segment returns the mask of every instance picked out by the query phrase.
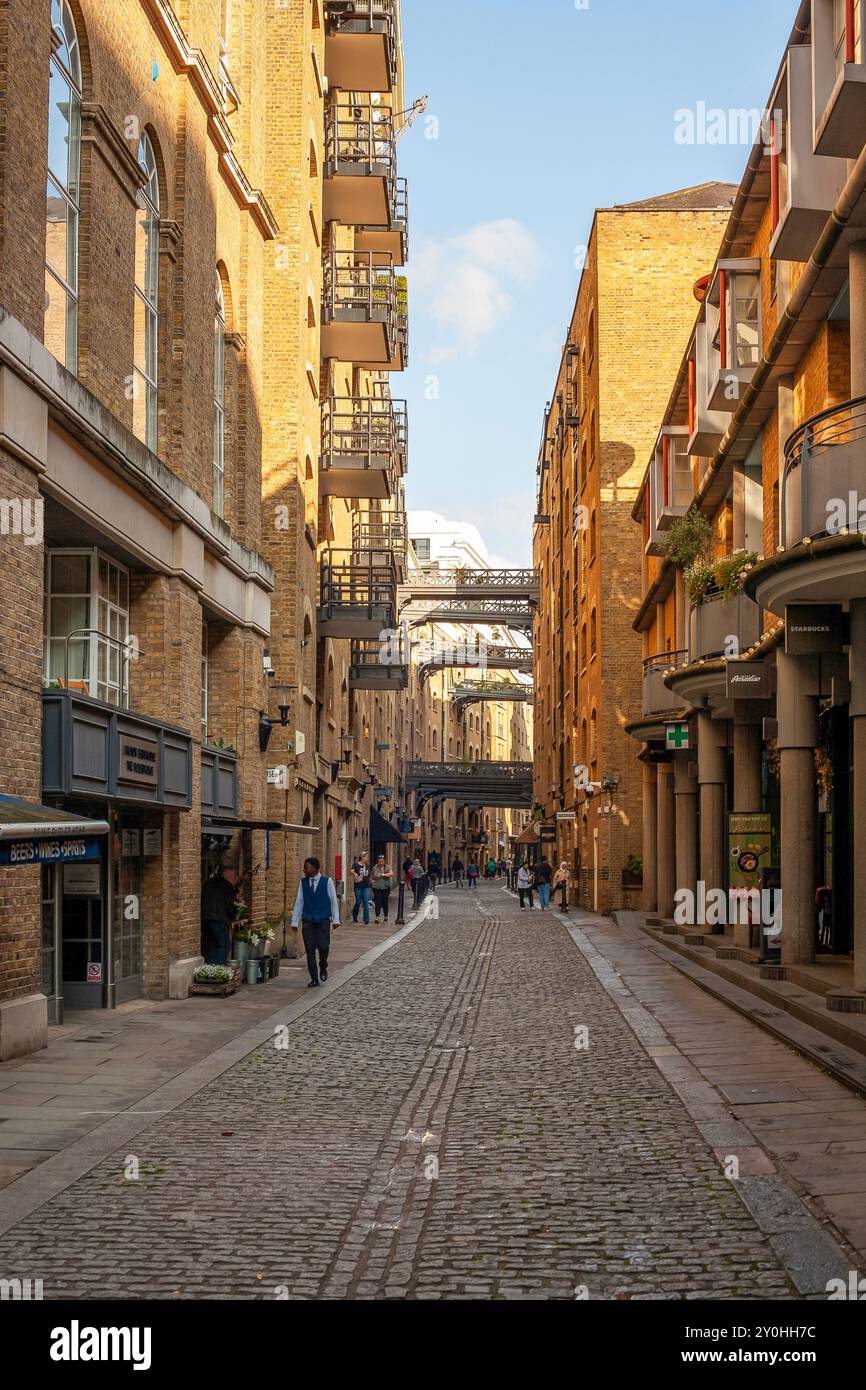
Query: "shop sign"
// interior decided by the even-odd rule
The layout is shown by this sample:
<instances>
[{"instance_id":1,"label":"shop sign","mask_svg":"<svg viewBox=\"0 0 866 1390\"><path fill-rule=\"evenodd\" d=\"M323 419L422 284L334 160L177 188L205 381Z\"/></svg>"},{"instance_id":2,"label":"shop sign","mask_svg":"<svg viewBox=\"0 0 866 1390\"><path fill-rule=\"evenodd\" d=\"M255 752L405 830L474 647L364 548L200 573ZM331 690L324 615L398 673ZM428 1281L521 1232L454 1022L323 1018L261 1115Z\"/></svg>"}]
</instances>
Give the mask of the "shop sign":
<instances>
[{"instance_id":1,"label":"shop sign","mask_svg":"<svg viewBox=\"0 0 866 1390\"><path fill-rule=\"evenodd\" d=\"M545 844L556 843L557 839L557 827L555 823L540 823L539 828L540 842Z\"/></svg>"},{"instance_id":2,"label":"shop sign","mask_svg":"<svg viewBox=\"0 0 866 1390\"><path fill-rule=\"evenodd\" d=\"M123 829L121 832L121 849L122 857L137 857L140 853L140 831L137 829Z\"/></svg>"},{"instance_id":3,"label":"shop sign","mask_svg":"<svg viewBox=\"0 0 866 1390\"><path fill-rule=\"evenodd\" d=\"M669 751L679 751L690 750L690 732L688 723L675 723L665 725L665 748Z\"/></svg>"},{"instance_id":4,"label":"shop sign","mask_svg":"<svg viewBox=\"0 0 866 1390\"><path fill-rule=\"evenodd\" d=\"M772 849L772 820L769 814L758 813L754 814L736 813L729 815L728 836L729 864L729 886L734 892L761 888L761 870L770 866L768 860Z\"/></svg>"},{"instance_id":5,"label":"shop sign","mask_svg":"<svg viewBox=\"0 0 866 1390\"><path fill-rule=\"evenodd\" d=\"M798 604L788 604L785 610L785 654L796 656L807 656L841 651L844 639L843 612L840 605Z\"/></svg>"},{"instance_id":6,"label":"shop sign","mask_svg":"<svg viewBox=\"0 0 866 1390\"><path fill-rule=\"evenodd\" d=\"M569 811L561 811L556 814L557 821L574 821L576 818L576 811L571 810Z\"/></svg>"},{"instance_id":7,"label":"shop sign","mask_svg":"<svg viewBox=\"0 0 866 1390\"><path fill-rule=\"evenodd\" d=\"M43 864L98 861L100 857L100 845L98 837L83 836L75 838L0 841L0 866L22 866Z\"/></svg>"},{"instance_id":8,"label":"shop sign","mask_svg":"<svg viewBox=\"0 0 866 1390\"><path fill-rule=\"evenodd\" d=\"M162 832L160 828L154 829L145 829L143 833L143 852L145 857L157 857L161 855L162 851Z\"/></svg>"},{"instance_id":9,"label":"shop sign","mask_svg":"<svg viewBox=\"0 0 866 1390\"><path fill-rule=\"evenodd\" d=\"M118 781L158 788L159 748L158 740L139 733L132 736L121 732L119 736L120 758Z\"/></svg>"},{"instance_id":10,"label":"shop sign","mask_svg":"<svg viewBox=\"0 0 866 1390\"><path fill-rule=\"evenodd\" d=\"M65 895L74 896L99 897L101 892L100 864L68 864L64 866L63 875L63 891Z\"/></svg>"},{"instance_id":11,"label":"shop sign","mask_svg":"<svg viewBox=\"0 0 866 1390\"><path fill-rule=\"evenodd\" d=\"M726 693L728 699L764 699L771 698L770 679L770 670L767 664L761 661L728 660L726 670Z\"/></svg>"}]
</instances>

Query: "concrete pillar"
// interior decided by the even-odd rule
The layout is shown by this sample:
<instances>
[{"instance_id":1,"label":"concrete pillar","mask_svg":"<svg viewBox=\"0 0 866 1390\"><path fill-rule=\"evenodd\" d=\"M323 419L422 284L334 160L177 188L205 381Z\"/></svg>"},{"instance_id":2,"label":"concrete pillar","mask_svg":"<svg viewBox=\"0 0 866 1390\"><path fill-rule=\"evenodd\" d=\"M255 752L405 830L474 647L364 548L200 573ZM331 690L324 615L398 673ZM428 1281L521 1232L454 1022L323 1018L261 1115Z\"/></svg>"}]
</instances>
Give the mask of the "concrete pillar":
<instances>
[{"instance_id":1,"label":"concrete pillar","mask_svg":"<svg viewBox=\"0 0 866 1390\"><path fill-rule=\"evenodd\" d=\"M790 965L814 961L815 949L815 918L816 790L814 752L817 741L817 688L814 659L789 657L781 649L777 654L778 685L777 690L778 742L780 753L782 937L782 962Z\"/></svg>"},{"instance_id":2,"label":"concrete pillar","mask_svg":"<svg viewBox=\"0 0 866 1390\"><path fill-rule=\"evenodd\" d=\"M733 798L734 812L753 813L761 811L761 778L762 742L760 725L750 721L736 707L733 731L733 769L734 775Z\"/></svg>"},{"instance_id":3,"label":"concrete pillar","mask_svg":"<svg viewBox=\"0 0 866 1390\"><path fill-rule=\"evenodd\" d=\"M850 711L853 722L853 789L852 798L853 838L855 846L863 846L866 833L866 600L858 599L851 602L851 630L850 669L852 693ZM866 859L862 852L855 852L853 860L852 911L853 926L854 988L866 991Z\"/></svg>"},{"instance_id":4,"label":"concrete pillar","mask_svg":"<svg viewBox=\"0 0 866 1390\"><path fill-rule=\"evenodd\" d=\"M657 779L654 765L643 763L643 908L646 913L656 912L658 904L657 883Z\"/></svg>"},{"instance_id":5,"label":"concrete pillar","mask_svg":"<svg viewBox=\"0 0 866 1390\"><path fill-rule=\"evenodd\" d=\"M670 762L657 764L657 911L661 917L672 917L674 909L674 895L676 887L674 782L672 766Z\"/></svg>"},{"instance_id":6,"label":"concrete pillar","mask_svg":"<svg viewBox=\"0 0 866 1390\"><path fill-rule=\"evenodd\" d=\"M700 809L700 877L704 882L707 893L715 889L726 890L725 790L727 777L727 722L713 720L708 711L700 714L698 722L698 774Z\"/></svg>"},{"instance_id":7,"label":"concrete pillar","mask_svg":"<svg viewBox=\"0 0 866 1390\"><path fill-rule=\"evenodd\" d=\"M852 398L866 394L866 241L860 241L849 247L851 394Z\"/></svg>"},{"instance_id":8,"label":"concrete pillar","mask_svg":"<svg viewBox=\"0 0 866 1390\"><path fill-rule=\"evenodd\" d=\"M698 786L694 771L694 764L686 755L674 755L675 836L676 888L696 893L698 858L697 831Z\"/></svg>"}]
</instances>

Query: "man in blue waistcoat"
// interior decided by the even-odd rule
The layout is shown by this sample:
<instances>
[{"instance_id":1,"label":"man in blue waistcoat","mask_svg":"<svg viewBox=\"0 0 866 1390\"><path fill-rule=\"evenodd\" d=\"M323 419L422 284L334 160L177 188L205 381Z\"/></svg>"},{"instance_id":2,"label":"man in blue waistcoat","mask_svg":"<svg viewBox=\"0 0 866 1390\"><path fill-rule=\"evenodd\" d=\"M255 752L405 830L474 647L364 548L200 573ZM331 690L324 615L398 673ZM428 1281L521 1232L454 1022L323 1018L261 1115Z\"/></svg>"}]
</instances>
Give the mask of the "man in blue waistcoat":
<instances>
[{"instance_id":1,"label":"man in blue waistcoat","mask_svg":"<svg viewBox=\"0 0 866 1390\"><path fill-rule=\"evenodd\" d=\"M310 979L308 988L317 987L328 979L328 963L331 926L337 928L340 924L339 906L333 880L321 874L319 860L313 856L304 861L303 875L299 886L292 918L292 927L296 928L303 920L303 936Z\"/></svg>"}]
</instances>

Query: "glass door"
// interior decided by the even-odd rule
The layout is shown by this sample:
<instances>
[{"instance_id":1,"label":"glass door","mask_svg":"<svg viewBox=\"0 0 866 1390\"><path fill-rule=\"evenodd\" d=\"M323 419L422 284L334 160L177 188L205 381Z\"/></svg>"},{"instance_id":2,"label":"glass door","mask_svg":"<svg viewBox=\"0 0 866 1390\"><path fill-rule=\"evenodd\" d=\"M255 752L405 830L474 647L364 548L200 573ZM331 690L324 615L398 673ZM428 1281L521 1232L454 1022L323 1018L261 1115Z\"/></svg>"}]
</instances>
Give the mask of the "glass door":
<instances>
[{"instance_id":1,"label":"glass door","mask_svg":"<svg viewBox=\"0 0 866 1390\"><path fill-rule=\"evenodd\" d=\"M59 883L61 868L57 865L43 865L41 871L41 987L48 1000L48 1024L61 1024L63 1020L63 999L59 965L60 961L59 943L60 937L60 898Z\"/></svg>"},{"instance_id":2,"label":"glass door","mask_svg":"<svg viewBox=\"0 0 866 1390\"><path fill-rule=\"evenodd\" d=\"M130 814L115 814L113 828L113 849L111 871L113 887L112 947L113 969L113 1005L143 996L143 943L144 825L142 817Z\"/></svg>"}]
</instances>

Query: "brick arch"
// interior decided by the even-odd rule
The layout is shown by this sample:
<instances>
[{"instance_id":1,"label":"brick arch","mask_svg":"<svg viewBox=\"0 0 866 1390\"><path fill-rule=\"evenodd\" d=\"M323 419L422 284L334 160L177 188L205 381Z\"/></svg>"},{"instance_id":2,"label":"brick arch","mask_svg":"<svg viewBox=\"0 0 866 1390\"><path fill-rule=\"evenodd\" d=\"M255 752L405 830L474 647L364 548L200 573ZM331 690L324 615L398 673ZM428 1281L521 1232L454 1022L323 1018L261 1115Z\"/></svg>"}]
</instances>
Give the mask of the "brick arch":
<instances>
[{"instance_id":1,"label":"brick arch","mask_svg":"<svg viewBox=\"0 0 866 1390\"><path fill-rule=\"evenodd\" d=\"M76 31L81 65L82 85L83 96L85 100L93 94L93 72L90 46L85 11L86 7L81 4L80 0L67 0L68 7L72 16ZM50 26L50 3L46 7L48 14L48 22Z\"/></svg>"},{"instance_id":2,"label":"brick arch","mask_svg":"<svg viewBox=\"0 0 866 1390\"><path fill-rule=\"evenodd\" d=\"M219 278L222 289L224 304L226 332L232 334L235 330L235 323L234 308L230 278L224 260L218 259L216 266L216 274Z\"/></svg>"}]
</instances>

